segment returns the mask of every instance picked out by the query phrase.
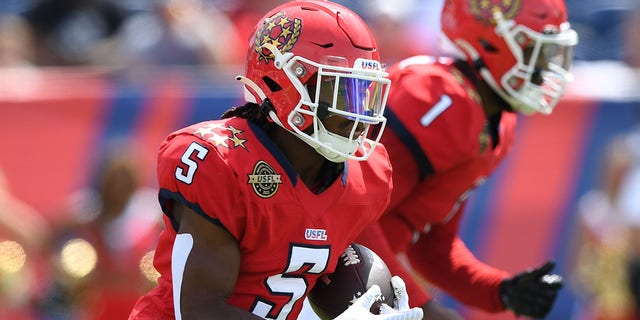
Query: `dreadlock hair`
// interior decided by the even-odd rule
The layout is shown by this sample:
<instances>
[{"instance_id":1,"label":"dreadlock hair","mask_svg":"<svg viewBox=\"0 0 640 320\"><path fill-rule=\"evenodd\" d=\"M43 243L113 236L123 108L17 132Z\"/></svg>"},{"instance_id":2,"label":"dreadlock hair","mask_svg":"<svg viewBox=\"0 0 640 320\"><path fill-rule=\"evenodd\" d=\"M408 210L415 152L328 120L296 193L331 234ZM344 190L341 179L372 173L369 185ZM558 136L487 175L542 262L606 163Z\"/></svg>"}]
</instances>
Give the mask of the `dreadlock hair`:
<instances>
[{"instance_id":1,"label":"dreadlock hair","mask_svg":"<svg viewBox=\"0 0 640 320\"><path fill-rule=\"evenodd\" d=\"M225 119L230 118L235 116L247 119L254 119L258 117L257 114L259 110L259 105L254 103L249 102L242 106L234 106L226 111L221 115L221 119Z\"/></svg>"},{"instance_id":2,"label":"dreadlock hair","mask_svg":"<svg viewBox=\"0 0 640 320\"><path fill-rule=\"evenodd\" d=\"M255 103L248 102L241 106L235 106L227 110L222 114L221 119L224 119L234 117L238 117L247 119L255 123L264 128L266 128L272 123L268 121L267 112L274 109L271 103L268 99L264 99L262 103L259 105Z\"/></svg>"}]
</instances>

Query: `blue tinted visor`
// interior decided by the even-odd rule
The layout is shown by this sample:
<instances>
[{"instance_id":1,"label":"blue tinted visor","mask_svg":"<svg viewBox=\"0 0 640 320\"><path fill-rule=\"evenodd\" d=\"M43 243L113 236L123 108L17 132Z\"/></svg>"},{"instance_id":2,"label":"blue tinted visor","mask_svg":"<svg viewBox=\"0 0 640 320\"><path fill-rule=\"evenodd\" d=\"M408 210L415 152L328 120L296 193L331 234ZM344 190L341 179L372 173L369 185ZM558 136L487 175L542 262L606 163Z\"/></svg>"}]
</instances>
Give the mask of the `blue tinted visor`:
<instances>
[{"instance_id":1,"label":"blue tinted visor","mask_svg":"<svg viewBox=\"0 0 640 320\"><path fill-rule=\"evenodd\" d=\"M379 82L374 81L343 76L324 76L320 79L319 102L331 106L328 111L333 112L353 120L358 119L364 122L378 122L378 119L373 119L382 115L383 108L382 104L385 85Z\"/></svg>"}]
</instances>

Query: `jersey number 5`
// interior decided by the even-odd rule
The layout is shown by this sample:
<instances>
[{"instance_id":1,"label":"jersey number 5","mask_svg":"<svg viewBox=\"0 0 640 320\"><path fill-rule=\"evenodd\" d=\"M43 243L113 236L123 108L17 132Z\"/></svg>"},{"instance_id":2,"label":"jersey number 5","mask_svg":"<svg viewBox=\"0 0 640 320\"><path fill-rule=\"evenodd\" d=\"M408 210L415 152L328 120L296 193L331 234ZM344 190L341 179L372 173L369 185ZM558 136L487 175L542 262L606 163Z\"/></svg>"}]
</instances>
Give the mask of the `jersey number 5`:
<instances>
[{"instance_id":1,"label":"jersey number 5","mask_svg":"<svg viewBox=\"0 0 640 320\"><path fill-rule=\"evenodd\" d=\"M290 297L290 300L283 306L277 315L272 314L276 306L275 303L259 298L255 301L252 313L266 319L287 319L288 314L293 310L293 305L303 297L308 288L308 283L303 274L319 274L325 271L328 264L330 249L327 247L310 247L291 244L290 249L288 263L284 273L271 276L266 279L266 284L273 295L280 296L284 295Z\"/></svg>"},{"instance_id":2,"label":"jersey number 5","mask_svg":"<svg viewBox=\"0 0 640 320\"><path fill-rule=\"evenodd\" d=\"M193 180L194 175L198 167L198 163L191 158L194 154L200 160L204 160L209 150L203 146L193 141L181 157L181 162L186 166L186 170L182 167L177 167L175 171L175 176L178 180L183 182L187 184L191 184Z\"/></svg>"}]
</instances>

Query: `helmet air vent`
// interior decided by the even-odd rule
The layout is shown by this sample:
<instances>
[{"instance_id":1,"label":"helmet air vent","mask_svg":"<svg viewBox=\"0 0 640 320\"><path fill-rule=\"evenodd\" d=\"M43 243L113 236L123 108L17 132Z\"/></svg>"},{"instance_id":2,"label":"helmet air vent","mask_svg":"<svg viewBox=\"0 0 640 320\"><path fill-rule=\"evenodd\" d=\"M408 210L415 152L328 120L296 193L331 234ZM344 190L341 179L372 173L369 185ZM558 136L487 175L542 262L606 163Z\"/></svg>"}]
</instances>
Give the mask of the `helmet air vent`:
<instances>
[{"instance_id":1,"label":"helmet air vent","mask_svg":"<svg viewBox=\"0 0 640 320\"><path fill-rule=\"evenodd\" d=\"M282 87L272 79L267 76L264 76L262 79L267 85L272 92L276 92L282 90Z\"/></svg>"},{"instance_id":2,"label":"helmet air vent","mask_svg":"<svg viewBox=\"0 0 640 320\"><path fill-rule=\"evenodd\" d=\"M486 51L492 53L497 53L498 51L496 47L495 47L485 39L479 39L479 41L481 45L485 50Z\"/></svg>"}]
</instances>

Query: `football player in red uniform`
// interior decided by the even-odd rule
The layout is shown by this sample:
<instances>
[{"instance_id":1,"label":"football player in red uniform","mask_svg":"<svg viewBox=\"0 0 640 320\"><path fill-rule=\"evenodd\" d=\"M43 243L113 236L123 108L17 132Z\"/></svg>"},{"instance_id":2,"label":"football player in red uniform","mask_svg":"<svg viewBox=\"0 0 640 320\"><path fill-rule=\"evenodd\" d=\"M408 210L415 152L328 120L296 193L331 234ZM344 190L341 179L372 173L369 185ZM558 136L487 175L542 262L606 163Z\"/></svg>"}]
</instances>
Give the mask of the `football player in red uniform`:
<instances>
[{"instance_id":1,"label":"football player in red uniform","mask_svg":"<svg viewBox=\"0 0 640 320\"><path fill-rule=\"evenodd\" d=\"M517 112L526 115L534 113L550 114L562 95L572 62L572 49L577 43L577 34L569 27L565 5L562 0L483 1L475 0L444 0L441 20L444 42L453 54L450 58L415 56L395 64L388 70L392 84L386 110L387 128L381 141L387 149L392 163L394 188L389 209L378 223L367 229L357 241L376 251L388 264L392 272L405 279L413 304L424 306L425 319L460 319L458 314L437 304L393 257L404 252L415 271L465 304L491 312L498 312L508 309L519 315L544 317L550 310L563 280L557 275L552 275L553 262L515 276L488 265L476 259L457 235L465 202L470 191L482 184L509 151L513 143Z\"/></svg>"},{"instance_id":2,"label":"football player in red uniform","mask_svg":"<svg viewBox=\"0 0 640 320\"><path fill-rule=\"evenodd\" d=\"M389 202L391 169L385 149L378 144L379 137L367 138L370 125L386 123L383 112L390 82L381 66L374 37L360 17L345 7L326 1L290 1L268 12L257 26L249 45L245 75L237 78L244 84L246 104L227 111L220 120L199 123L171 133L160 147L157 171L160 189L159 196L166 228L160 235L153 263L161 275L158 286L139 300L129 319L296 319L305 297L319 277L334 270L340 256L366 225L380 217ZM372 315L368 309L381 291L375 286L342 315L339 319L422 319L422 309L401 305L398 309L385 308L382 315ZM395 288L403 295L404 286Z\"/></svg>"}]
</instances>

